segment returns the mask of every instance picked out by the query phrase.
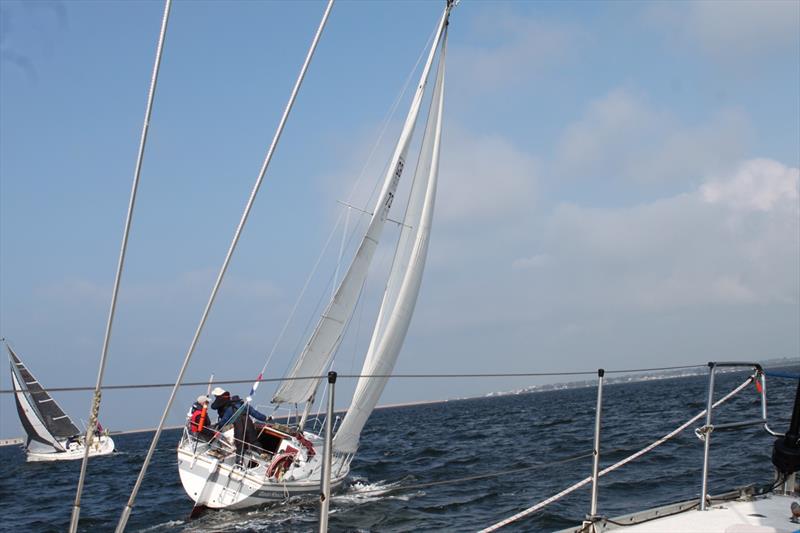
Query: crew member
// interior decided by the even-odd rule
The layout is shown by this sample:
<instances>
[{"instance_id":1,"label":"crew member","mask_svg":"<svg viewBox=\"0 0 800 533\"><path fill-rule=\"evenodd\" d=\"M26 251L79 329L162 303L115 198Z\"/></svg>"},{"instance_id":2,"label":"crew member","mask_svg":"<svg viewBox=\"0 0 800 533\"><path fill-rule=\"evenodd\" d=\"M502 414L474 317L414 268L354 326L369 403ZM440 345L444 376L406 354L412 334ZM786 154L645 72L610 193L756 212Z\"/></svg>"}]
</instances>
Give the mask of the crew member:
<instances>
[{"instance_id":1,"label":"crew member","mask_svg":"<svg viewBox=\"0 0 800 533\"><path fill-rule=\"evenodd\" d=\"M215 433L211 427L210 421L207 413L209 404L209 397L201 394L193 404L189 416L189 430L195 437L201 440L209 440L213 437Z\"/></svg>"},{"instance_id":2,"label":"crew member","mask_svg":"<svg viewBox=\"0 0 800 533\"><path fill-rule=\"evenodd\" d=\"M234 430L234 436L237 453L237 462L241 464L243 460L243 455L249 445L257 444L258 435L251 417L263 422L267 422L267 417L249 405L231 422L231 418L243 407L244 401L237 396L231 396L229 392L217 386L211 393L216 397L210 407L218 412L217 430L221 430L227 423L232 423Z\"/></svg>"}]
</instances>

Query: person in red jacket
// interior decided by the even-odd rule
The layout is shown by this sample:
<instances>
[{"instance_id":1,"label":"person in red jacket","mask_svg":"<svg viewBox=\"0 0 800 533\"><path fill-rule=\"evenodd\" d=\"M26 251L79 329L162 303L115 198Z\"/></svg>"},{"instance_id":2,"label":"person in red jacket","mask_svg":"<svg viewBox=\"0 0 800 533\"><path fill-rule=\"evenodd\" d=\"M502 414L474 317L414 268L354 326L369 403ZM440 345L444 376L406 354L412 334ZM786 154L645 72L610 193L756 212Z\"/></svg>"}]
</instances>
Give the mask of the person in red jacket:
<instances>
[{"instance_id":1,"label":"person in red jacket","mask_svg":"<svg viewBox=\"0 0 800 533\"><path fill-rule=\"evenodd\" d=\"M204 440L209 440L213 437L215 433L211 427L208 415L209 397L201 394L193 404L189 416L189 429L192 434L199 439Z\"/></svg>"}]
</instances>

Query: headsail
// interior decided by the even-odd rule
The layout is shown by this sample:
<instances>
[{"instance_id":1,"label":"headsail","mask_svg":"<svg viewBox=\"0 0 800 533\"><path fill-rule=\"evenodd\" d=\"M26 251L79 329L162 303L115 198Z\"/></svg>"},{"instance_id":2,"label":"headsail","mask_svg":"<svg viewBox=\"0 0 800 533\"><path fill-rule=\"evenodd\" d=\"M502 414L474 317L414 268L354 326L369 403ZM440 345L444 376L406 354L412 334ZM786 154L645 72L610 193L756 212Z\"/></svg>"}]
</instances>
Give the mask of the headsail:
<instances>
[{"instance_id":1,"label":"headsail","mask_svg":"<svg viewBox=\"0 0 800 533\"><path fill-rule=\"evenodd\" d=\"M27 434L27 448L33 451L64 451L63 447L58 441L71 437L79 435L81 432L30 372L11 348L7 346L10 358L12 379L17 407L21 422Z\"/></svg>"},{"instance_id":2,"label":"headsail","mask_svg":"<svg viewBox=\"0 0 800 533\"><path fill-rule=\"evenodd\" d=\"M384 377L367 377L373 375L386 375L391 373L409 327L420 286L426 258L437 185L444 82L446 39L446 30L441 45L439 65L424 139L400 238L378 318L362 370L363 377L358 381L351 405L333 441L335 451L343 453L354 453L358 447L359 435L376 404L388 380Z\"/></svg>"},{"instance_id":3,"label":"headsail","mask_svg":"<svg viewBox=\"0 0 800 533\"><path fill-rule=\"evenodd\" d=\"M438 30L394 153L369 225L354 258L335 293L318 323L303 351L273 397L272 403L298 403L310 400L318 385L318 379L296 379L311 376L320 376L329 364L355 308L360 290L366 280L370 264L379 240L404 167L408 149L420 109L425 88L435 53L444 31L449 10L448 6L440 21Z\"/></svg>"}]
</instances>

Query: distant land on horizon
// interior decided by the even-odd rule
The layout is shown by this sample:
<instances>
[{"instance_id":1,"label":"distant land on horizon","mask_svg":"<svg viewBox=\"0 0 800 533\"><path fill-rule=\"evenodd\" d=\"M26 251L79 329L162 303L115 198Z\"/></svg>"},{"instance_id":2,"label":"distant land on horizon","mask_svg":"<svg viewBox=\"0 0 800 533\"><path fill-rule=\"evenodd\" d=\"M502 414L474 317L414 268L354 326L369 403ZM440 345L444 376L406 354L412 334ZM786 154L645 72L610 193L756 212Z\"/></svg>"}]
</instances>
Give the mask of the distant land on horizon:
<instances>
[{"instance_id":1,"label":"distant land on horizon","mask_svg":"<svg viewBox=\"0 0 800 533\"><path fill-rule=\"evenodd\" d=\"M604 377L604 385L612 385L657 380L683 378L707 375L707 365L699 365L695 367L637 373L618 376L609 374L609 370ZM536 385L508 391L490 392L481 397L494 397L542 392L557 390L577 389L597 386L597 380L594 378L585 380ZM764 369L775 368L787 368L800 367L800 359L785 357L757 361ZM747 372L745 367L731 367L718 370L722 373Z\"/></svg>"}]
</instances>

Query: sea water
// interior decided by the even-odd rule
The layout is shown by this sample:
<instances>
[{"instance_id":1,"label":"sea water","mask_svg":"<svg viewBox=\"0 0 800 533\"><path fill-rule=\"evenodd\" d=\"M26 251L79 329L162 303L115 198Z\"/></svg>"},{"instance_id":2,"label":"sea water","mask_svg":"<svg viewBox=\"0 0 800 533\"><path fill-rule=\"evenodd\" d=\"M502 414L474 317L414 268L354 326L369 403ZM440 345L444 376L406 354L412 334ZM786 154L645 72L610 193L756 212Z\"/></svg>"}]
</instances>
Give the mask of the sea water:
<instances>
[{"instance_id":1,"label":"sea water","mask_svg":"<svg viewBox=\"0 0 800 533\"><path fill-rule=\"evenodd\" d=\"M330 531L476 531L531 506L591 474L591 458L562 462L591 452L595 418L596 388L585 388L474 399L378 410L369 419L348 482L331 500ZM317 529L318 505L314 497L240 511L212 511L193 521L187 518L193 506L179 482L175 451L181 432L172 430L163 433L126 530L154 532L255 531L311 531ZM610 465L656 440L706 408L706 376L605 385L600 467ZM637 460L600 479L598 512L611 516L699 496L704 444L693 434L700 421L675 438ZM23 451L14 446L0 448L0 531L63 532L68 527L80 462L26 463ZM113 531L147 451L152 433L114 436L119 451L111 456L91 459L82 504L80 532ZM718 493L752 483L767 484L774 478L770 458L773 439L758 427L712 434L709 493ZM507 531L550 531L578 524L589 510L589 485L518 523L508 526ZM772 428L783 433L788 427L797 381L768 378L769 417ZM760 417L759 393L750 385L715 412L715 421L745 420ZM748 375L734 372L716 376L717 398L738 386ZM428 484L514 470L502 476L433 485Z\"/></svg>"}]
</instances>

